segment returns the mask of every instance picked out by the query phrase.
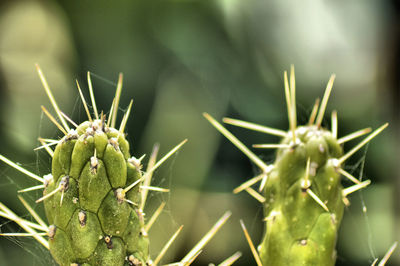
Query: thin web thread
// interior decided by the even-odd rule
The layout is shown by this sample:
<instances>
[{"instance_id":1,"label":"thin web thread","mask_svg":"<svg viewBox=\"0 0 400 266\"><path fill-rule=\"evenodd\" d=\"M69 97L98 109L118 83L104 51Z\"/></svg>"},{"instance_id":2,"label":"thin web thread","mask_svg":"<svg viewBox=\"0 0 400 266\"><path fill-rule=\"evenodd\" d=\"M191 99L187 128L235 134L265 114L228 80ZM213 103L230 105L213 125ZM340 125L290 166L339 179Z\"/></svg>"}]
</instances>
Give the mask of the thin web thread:
<instances>
[{"instance_id":1,"label":"thin web thread","mask_svg":"<svg viewBox=\"0 0 400 266\"><path fill-rule=\"evenodd\" d=\"M367 208L364 200L362 191L360 191L359 196L361 202L364 220L367 228L368 236L367 240L368 246L372 259L374 261L377 257L375 251L373 247L372 231L371 229L367 212ZM366 156L369 144L367 144L362 157L361 158L361 164L360 169L359 180L362 181L364 170Z\"/></svg>"},{"instance_id":2,"label":"thin web thread","mask_svg":"<svg viewBox=\"0 0 400 266\"><path fill-rule=\"evenodd\" d=\"M33 259L32 261L33 265L56 265L50 256L50 253L35 240L31 239L15 237L5 237L6 240L10 241L31 255ZM13 221L6 220L0 224L0 232L24 232L21 228L17 226L13 226ZM8 182L2 183L2 186L11 186L17 190L22 189L22 186L17 183L14 178L4 173L9 170L5 170L1 172L1 176L5 177ZM19 216L22 218L31 221L33 220L29 213L27 212ZM35 200L33 195L28 193L27 193L23 196L31 201ZM31 206L35 209L39 206L35 204Z\"/></svg>"},{"instance_id":3,"label":"thin web thread","mask_svg":"<svg viewBox=\"0 0 400 266\"><path fill-rule=\"evenodd\" d=\"M100 80L106 83L107 84L111 85L115 87L117 86L117 83L113 82L113 81L106 78L102 76L92 72L90 72L91 76L95 77Z\"/></svg>"},{"instance_id":4,"label":"thin web thread","mask_svg":"<svg viewBox=\"0 0 400 266\"><path fill-rule=\"evenodd\" d=\"M358 223L354 221L353 215L351 212L347 214L348 218L352 217L354 228L354 232L358 232L361 240L364 239L366 240L366 245L369 253L371 257L371 262L377 258L373 243L373 235L369 220L367 209L363 195L363 191L361 190L355 193L359 194L358 195L360 200L362 215L363 217L366 234L360 232L360 228ZM364 172L364 168L369 144L367 144L361 157L353 166L349 167L350 173L354 175L354 172L358 169L360 169L358 176L359 181L363 180Z\"/></svg>"}]
</instances>

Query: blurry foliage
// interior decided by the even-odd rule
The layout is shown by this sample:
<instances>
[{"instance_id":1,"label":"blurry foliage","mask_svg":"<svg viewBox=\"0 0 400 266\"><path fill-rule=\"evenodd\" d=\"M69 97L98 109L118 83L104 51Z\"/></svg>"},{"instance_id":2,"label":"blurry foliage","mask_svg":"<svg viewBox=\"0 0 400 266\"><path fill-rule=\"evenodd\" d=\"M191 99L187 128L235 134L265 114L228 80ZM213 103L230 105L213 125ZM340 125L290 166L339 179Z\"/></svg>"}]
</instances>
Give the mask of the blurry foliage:
<instances>
[{"instance_id":1,"label":"blurry foliage","mask_svg":"<svg viewBox=\"0 0 400 266\"><path fill-rule=\"evenodd\" d=\"M399 121L395 113L390 117L393 102L386 87L390 86L386 63L385 31L391 20L387 2L362 1L338 2L314 1L248 1L230 0L208 1L87 1L0 1L0 134L3 138L0 152L44 175L50 170L45 152L32 153L37 136L54 137L61 134L40 114L40 105L50 106L34 69L34 63L40 63L57 99L61 100L61 108L78 122L85 118L73 79L77 78L86 89L86 70L94 73L93 80L98 106L107 111L111 103L118 72L124 72L122 110L133 97L134 107L127 129L133 155L149 154L154 142L161 142L161 154L186 137L189 141L175 159L156 173L155 184L171 187L171 195L152 195L147 212L149 216L164 197L168 200L167 210L150 233L152 239L151 252L155 254L179 225L185 224L184 230L165 261L171 261L183 255L227 208L233 210L233 216L197 261L197 265L221 261L240 249L244 254L237 265L250 265L253 260L237 220L243 217L255 243L261 240L261 205L245 194L231 195L232 189L255 174L255 169L232 145L225 140L202 118L201 113L206 111L219 118L229 116L283 129L287 128L286 108L284 104L282 73L292 62L296 67L299 121L306 121L314 99L322 94L330 73L337 73L337 78L328 111L336 108L339 112L339 133L343 135L366 126L375 127L385 121ZM398 125L393 123L391 128L371 144L368 150L364 174L379 184L368 189L364 196L369 212L370 228L355 234L354 227L367 225L360 210L361 198L353 197L351 211L347 212L338 246L339 254L338 265L367 265L373 259L368 247L369 240L379 257L398 236L394 223L399 220L392 201L398 188L393 186L399 178L397 140L395 136ZM1 238L0 265L35 264L49 264L49 257L29 240L13 241ZM16 199L16 189L32 183L14 171L1 164L0 200L16 210L22 211ZM273 137L229 127L246 144L278 141ZM10 231L14 226L1 220L1 231ZM271 161L273 153L257 151L267 161ZM39 194L32 193L29 199L34 200Z\"/></svg>"}]
</instances>

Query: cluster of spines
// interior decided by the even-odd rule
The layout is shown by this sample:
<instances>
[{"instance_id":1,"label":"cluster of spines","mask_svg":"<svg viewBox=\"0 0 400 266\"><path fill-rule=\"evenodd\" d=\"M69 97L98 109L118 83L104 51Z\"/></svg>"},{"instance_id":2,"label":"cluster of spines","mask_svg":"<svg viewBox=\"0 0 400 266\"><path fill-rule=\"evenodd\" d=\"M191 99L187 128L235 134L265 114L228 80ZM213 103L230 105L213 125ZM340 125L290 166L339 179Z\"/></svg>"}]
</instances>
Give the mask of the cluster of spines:
<instances>
[{"instance_id":1,"label":"cluster of spines","mask_svg":"<svg viewBox=\"0 0 400 266\"><path fill-rule=\"evenodd\" d=\"M119 145L118 136L123 135L132 105L131 101L120 125L119 130L115 130L118 109L122 86L122 73L119 77L116 93L109 114L109 118L106 122L106 116L98 113L89 72L88 73L88 84L94 117L92 117L78 82L77 86L88 118L88 123L93 127L88 127L84 123L80 126L62 112L54 98L41 69L37 66L38 73L47 94L60 122L42 105L42 110L65 136L60 140L39 138L41 146L35 149L45 149L53 158L56 151L51 149L51 146L56 145L66 140L73 140L79 136L78 131L84 129L85 131L96 130L95 126L105 131L112 129L116 132L115 145ZM138 169L142 173L138 179L123 188L116 189L114 195L120 200L136 206L142 218L141 227L141 232L146 235L162 211L166 203L162 202L149 220L144 224L144 211L147 195L149 190L164 192L170 192L167 189L151 186L152 173L188 140L184 140L160 159L156 161L159 146L155 145L149 160L146 172L141 171L144 155L138 159L134 157L129 158L128 162ZM18 224L27 233L4 233L0 235L13 236L29 236L33 237L48 250L50 242L43 237L46 236L51 240L56 236L56 227L52 225L47 225L27 202L20 195L18 197L36 222L29 221L20 217L0 202L0 215ZM44 189L44 195L35 202L46 201L51 198L58 192L62 192L59 201L59 207L63 204L64 193L70 185L68 176L61 177L56 188L52 173L41 177L18 165L0 154L1 160L19 171L41 183L42 184L17 191L22 193L40 189ZM228 210L212 228L186 256L178 262L170 265L190 265L202 251L203 247L218 231L231 215ZM153 261L149 259L146 263L152 265L158 265L168 249L181 231L184 226L180 226ZM95 149L94 155L90 159L90 171L97 172L98 162ZM219 265L231 265L240 257L240 253L236 253ZM86 225L87 215L83 210L76 215L81 226ZM134 256L129 255L125 259L131 266L140 263ZM106 248L113 248L112 240L110 236L103 236ZM127 196L134 188L136 192L134 197ZM70 128L67 121L75 127L75 129ZM46 194L46 189L52 191ZM54 188L49 189L50 185Z\"/></svg>"},{"instance_id":2,"label":"cluster of spines","mask_svg":"<svg viewBox=\"0 0 400 266\"><path fill-rule=\"evenodd\" d=\"M253 148L274 149L278 149L278 154L280 150L289 149L294 150L299 143L297 135L302 128L297 126L296 101L296 94L294 68L292 65L289 80L286 70L284 73L284 80L285 94L289 124L289 131L285 131L244 121L228 118L222 119L225 123L252 130L273 135L281 138L285 140L277 144L254 144ZM204 117L221 133L249 158L253 163L259 167L260 173L242 184L233 190L234 194L245 191L261 203L265 204L266 198L261 193L265 187L269 177L275 166L264 162L223 126L208 114L204 113ZM357 145L345 154L338 158L331 159L329 163L333 165L337 173L350 180L355 185L342 189L342 200L345 205L350 204L346 196L369 185L371 181L367 180L362 182L354 177L342 167L345 161L386 128L389 125L386 123L369 135ZM321 126L330 94L333 87L335 75L332 75L327 85L322 101L317 97L311 113L307 127L314 127L318 130L322 130ZM372 129L368 128L362 129L343 137L338 138L337 133L338 129L337 112L333 110L331 118L331 131L330 133L339 145L369 133ZM330 212L325 203L311 189L311 183L309 178L310 170L310 158L308 158L304 177L301 184L302 191L307 194L326 211ZM241 225L254 257L257 265L262 265L262 261L259 253L255 247L242 220ZM396 242L382 260L379 265L384 265L396 246ZM258 191L251 187L260 181ZM263 221L268 221L268 215Z\"/></svg>"}]
</instances>

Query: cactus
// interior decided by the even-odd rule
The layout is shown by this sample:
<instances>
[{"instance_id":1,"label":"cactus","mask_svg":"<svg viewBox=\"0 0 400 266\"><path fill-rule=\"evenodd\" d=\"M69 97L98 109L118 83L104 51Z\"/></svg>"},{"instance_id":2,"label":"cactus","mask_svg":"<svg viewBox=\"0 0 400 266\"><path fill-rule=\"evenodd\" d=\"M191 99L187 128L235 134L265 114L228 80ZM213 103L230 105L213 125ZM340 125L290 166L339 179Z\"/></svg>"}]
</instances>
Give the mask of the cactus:
<instances>
[{"instance_id":1,"label":"cactus","mask_svg":"<svg viewBox=\"0 0 400 266\"><path fill-rule=\"evenodd\" d=\"M78 83L78 89L89 120L78 125L60 110L39 67L36 68L58 118L58 122L43 105L42 110L64 135L60 140L38 138L42 145L52 158L52 173L41 177L27 170L1 155L0 160L38 181L40 185L21 190L20 193L43 189L43 195L36 203L43 201L48 224L44 222L23 197L17 196L36 222L20 217L0 202L0 215L18 224L27 233L4 233L0 235L33 237L49 250L56 262L61 265L158 265L166 252L181 231L182 226L176 231L153 261L150 256L148 234L152 225L165 206L164 201L149 220L143 212L149 189L168 193L168 189L151 187L151 178L154 171L187 141L182 142L156 162L158 146L155 147L150 157L146 171L142 170L143 155L139 158L131 157L129 144L124 132L132 105L132 100L117 130L115 126L122 85L122 74L119 79L115 97L108 116L98 113L89 74L87 78L94 116L93 120ZM343 168L344 162L364 145L386 128L386 124L377 129L347 153L343 153L342 144L370 132L370 127L339 138L337 134L337 113L333 110L331 131L321 126L330 93L333 86L334 75L329 81L320 107L317 98L308 125L297 126L296 115L294 69L292 69L289 84L286 72L284 76L286 101L288 109L289 127L288 132L234 119L224 118L225 123L274 135L282 138L279 144L257 144L254 148L277 148L276 157L274 164L267 165L226 129L208 114L203 115L261 169L260 173L233 190L235 194L245 190L264 205L265 234L257 252L242 220L241 226L258 265L334 265L336 257L335 244L344 206L350 204L346 196L370 184L370 180L362 181L355 178ZM228 210L186 256L174 265L190 265L201 252L203 247L215 234L232 214ZM237 252L219 265L231 265L240 257L241 253ZM343 189L341 182L342 175L355 184ZM395 248L396 242L378 265L383 266ZM251 187L260 181L259 193ZM69 128L68 121L75 129Z\"/></svg>"},{"instance_id":2,"label":"cactus","mask_svg":"<svg viewBox=\"0 0 400 266\"><path fill-rule=\"evenodd\" d=\"M185 139L156 163L157 145L153 151L146 171L141 170L143 156L138 159L130 155L130 147L124 132L132 105L131 101L118 130L116 127L116 120L122 85L122 75L120 75L114 100L107 119L103 113L98 114L89 73L88 74L88 83L94 114L93 119L77 81L77 84L82 101L89 120L78 125L60 111L44 76L37 65L37 70L60 123L42 106L43 111L64 135L60 140L38 138L43 144L40 148L45 148L52 158L52 173L42 177L30 172L0 154L0 159L20 171L40 182L40 185L18 191L25 192L43 188L43 196L35 202L44 202L45 212L49 225L45 223L21 196L18 197L37 222L32 222L21 218L0 202L0 215L14 221L24 229L27 233L6 233L1 235L22 236L31 236L48 249L56 262L61 265L157 265L173 241L182 229L182 225L154 260L150 259L148 232L165 205L163 202L146 224L144 209L147 195L149 190L169 192L165 189L151 186L152 173L187 141ZM231 215L228 211L193 249L180 261L180 265L189 265L199 254L204 246ZM71 129L67 121L76 128ZM54 151L49 147L56 144ZM42 236L48 236L48 241Z\"/></svg>"},{"instance_id":3,"label":"cactus","mask_svg":"<svg viewBox=\"0 0 400 266\"><path fill-rule=\"evenodd\" d=\"M258 265L334 265L336 260L336 252L335 248L338 230L342 218L345 205L349 204L347 196L351 193L365 187L370 184L370 180L360 181L344 170L344 164L347 159L382 131L388 124L383 125L368 136L360 143L344 155L342 144L350 140L370 132L370 127L341 138L337 137L337 111L332 111L332 125L330 130L321 126L328 100L335 76L331 76L320 106L317 98L308 124L301 126L297 126L295 95L295 87L294 70L292 66L289 83L286 71L284 75L285 94L287 104L289 123L289 132L234 119L224 118L225 123L281 137L279 144L261 144L253 145L254 148L277 148L275 162L268 165L259 158L232 134L208 114L204 114L211 124L215 127L234 144L253 162L260 168L260 173L234 190L234 194L245 190L262 203L264 208L264 217L265 227L263 240L256 251L243 222L241 224L256 261ZM341 180L342 176L355 184L344 189ZM259 193L251 187L260 181Z\"/></svg>"}]
</instances>

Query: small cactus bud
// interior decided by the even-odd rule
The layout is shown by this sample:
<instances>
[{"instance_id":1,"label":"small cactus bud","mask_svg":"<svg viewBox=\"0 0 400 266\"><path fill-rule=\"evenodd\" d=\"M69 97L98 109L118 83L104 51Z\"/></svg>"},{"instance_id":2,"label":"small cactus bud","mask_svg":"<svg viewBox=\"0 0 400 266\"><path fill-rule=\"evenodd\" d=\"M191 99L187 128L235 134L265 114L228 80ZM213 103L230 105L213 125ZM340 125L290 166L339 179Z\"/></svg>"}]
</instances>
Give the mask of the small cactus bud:
<instances>
[{"instance_id":1,"label":"small cactus bud","mask_svg":"<svg viewBox=\"0 0 400 266\"><path fill-rule=\"evenodd\" d=\"M79 211L78 217L79 221L79 222L82 227L86 225L86 219L87 217L85 211Z\"/></svg>"},{"instance_id":2,"label":"small cactus bud","mask_svg":"<svg viewBox=\"0 0 400 266\"><path fill-rule=\"evenodd\" d=\"M140 160L132 156L132 157L128 159L128 163L132 164L135 168L136 166L136 169L140 171L141 170L143 166Z\"/></svg>"},{"instance_id":3,"label":"small cactus bud","mask_svg":"<svg viewBox=\"0 0 400 266\"><path fill-rule=\"evenodd\" d=\"M55 225L50 225L49 228L48 235L51 240L54 238L56 232L56 228L57 229Z\"/></svg>"},{"instance_id":4,"label":"small cactus bud","mask_svg":"<svg viewBox=\"0 0 400 266\"><path fill-rule=\"evenodd\" d=\"M112 249L113 248L112 241L110 236L105 236L104 239L105 243L107 244L107 248L110 249Z\"/></svg>"},{"instance_id":5,"label":"small cactus bud","mask_svg":"<svg viewBox=\"0 0 400 266\"><path fill-rule=\"evenodd\" d=\"M48 174L43 177L44 179L44 184L45 188L51 183L55 182L54 181L52 174Z\"/></svg>"},{"instance_id":6,"label":"small cactus bud","mask_svg":"<svg viewBox=\"0 0 400 266\"><path fill-rule=\"evenodd\" d=\"M97 168L99 163L97 158L94 156L93 155L90 159L90 169L92 174L95 175L97 172Z\"/></svg>"}]
</instances>

